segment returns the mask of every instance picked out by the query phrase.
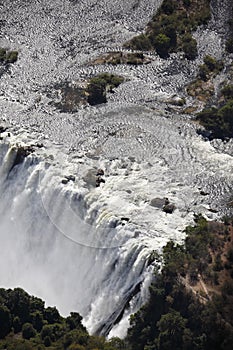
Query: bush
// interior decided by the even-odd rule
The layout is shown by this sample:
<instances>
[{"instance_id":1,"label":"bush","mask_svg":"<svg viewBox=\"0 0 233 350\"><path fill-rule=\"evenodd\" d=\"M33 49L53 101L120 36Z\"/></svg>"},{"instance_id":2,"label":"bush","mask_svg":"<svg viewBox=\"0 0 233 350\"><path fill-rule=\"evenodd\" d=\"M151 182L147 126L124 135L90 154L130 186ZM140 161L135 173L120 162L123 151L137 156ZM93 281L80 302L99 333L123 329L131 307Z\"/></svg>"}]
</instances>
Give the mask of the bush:
<instances>
[{"instance_id":1,"label":"bush","mask_svg":"<svg viewBox=\"0 0 233 350\"><path fill-rule=\"evenodd\" d=\"M230 53L233 53L233 39L231 38L227 40L226 43L226 51Z\"/></svg>"},{"instance_id":2,"label":"bush","mask_svg":"<svg viewBox=\"0 0 233 350\"><path fill-rule=\"evenodd\" d=\"M0 305L0 338L3 338L10 332L11 328L11 317L9 309L6 306Z\"/></svg>"},{"instance_id":3,"label":"bush","mask_svg":"<svg viewBox=\"0 0 233 350\"><path fill-rule=\"evenodd\" d=\"M209 70L213 71L215 68L217 63L216 59L215 59L212 57L208 55L204 57L204 62L207 66Z\"/></svg>"},{"instance_id":4,"label":"bush","mask_svg":"<svg viewBox=\"0 0 233 350\"><path fill-rule=\"evenodd\" d=\"M25 323L22 328L22 335L24 339L29 339L33 337L35 337L36 333L35 329L33 328L32 324L28 323Z\"/></svg>"},{"instance_id":5,"label":"bush","mask_svg":"<svg viewBox=\"0 0 233 350\"><path fill-rule=\"evenodd\" d=\"M152 49L152 45L148 37L144 34L141 34L133 38L130 42L131 43L126 43L125 45L127 48L127 46L135 50L148 51Z\"/></svg>"},{"instance_id":6,"label":"bush","mask_svg":"<svg viewBox=\"0 0 233 350\"><path fill-rule=\"evenodd\" d=\"M199 68L199 74L200 78L204 81L207 81L208 79L209 70L207 66L205 65L207 64L202 64L204 65L200 65Z\"/></svg>"},{"instance_id":7,"label":"bush","mask_svg":"<svg viewBox=\"0 0 233 350\"><path fill-rule=\"evenodd\" d=\"M125 79L119 76L107 73L102 73L95 77L91 78L86 90L88 94L88 103L91 105L95 105L108 102L107 101L106 96L107 91L111 91L115 88L119 86L124 80Z\"/></svg>"},{"instance_id":8,"label":"bush","mask_svg":"<svg viewBox=\"0 0 233 350\"><path fill-rule=\"evenodd\" d=\"M155 47L157 52L162 58L166 58L168 55L169 50L170 46L170 38L164 34L160 34L155 37Z\"/></svg>"},{"instance_id":9,"label":"bush","mask_svg":"<svg viewBox=\"0 0 233 350\"><path fill-rule=\"evenodd\" d=\"M4 62L6 58L6 49L2 48L0 48L0 62Z\"/></svg>"},{"instance_id":10,"label":"bush","mask_svg":"<svg viewBox=\"0 0 233 350\"><path fill-rule=\"evenodd\" d=\"M47 348L48 347L52 344L51 340L49 336L46 336L44 339L44 344Z\"/></svg>"},{"instance_id":11,"label":"bush","mask_svg":"<svg viewBox=\"0 0 233 350\"><path fill-rule=\"evenodd\" d=\"M195 39L189 36L186 36L184 39L183 43L182 48L185 54L185 57L189 60L194 60L197 56L198 52L197 51L197 43Z\"/></svg>"},{"instance_id":12,"label":"bush","mask_svg":"<svg viewBox=\"0 0 233 350\"><path fill-rule=\"evenodd\" d=\"M214 108L204 110L197 115L197 118L201 123L204 127L212 132L212 137L217 138L224 139L227 137L233 137L233 99L230 99L224 106L218 109Z\"/></svg>"},{"instance_id":13,"label":"bush","mask_svg":"<svg viewBox=\"0 0 233 350\"><path fill-rule=\"evenodd\" d=\"M228 99L233 99L233 85L226 85L226 87L225 85L221 91L222 94L224 95L225 99L230 100Z\"/></svg>"},{"instance_id":14,"label":"bush","mask_svg":"<svg viewBox=\"0 0 233 350\"><path fill-rule=\"evenodd\" d=\"M21 331L22 327L22 325L18 316L16 316L15 318L14 316L13 323L14 333L17 333Z\"/></svg>"},{"instance_id":15,"label":"bush","mask_svg":"<svg viewBox=\"0 0 233 350\"><path fill-rule=\"evenodd\" d=\"M6 58L6 62L9 63L13 63L17 61L18 57L18 52L16 51L9 51L11 52L7 53Z\"/></svg>"}]
</instances>

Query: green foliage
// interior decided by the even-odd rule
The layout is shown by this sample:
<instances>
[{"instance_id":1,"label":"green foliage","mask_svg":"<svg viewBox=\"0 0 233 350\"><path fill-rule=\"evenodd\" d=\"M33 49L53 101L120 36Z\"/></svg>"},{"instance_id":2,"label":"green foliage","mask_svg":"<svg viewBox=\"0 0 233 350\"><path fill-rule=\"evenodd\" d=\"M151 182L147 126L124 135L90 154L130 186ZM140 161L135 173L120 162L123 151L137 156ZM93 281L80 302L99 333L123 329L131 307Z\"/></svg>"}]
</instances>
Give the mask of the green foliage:
<instances>
[{"instance_id":1,"label":"green foliage","mask_svg":"<svg viewBox=\"0 0 233 350\"><path fill-rule=\"evenodd\" d=\"M224 67L224 65L222 61L221 60L217 60L211 56L210 55L206 55L204 58L204 64L199 66L199 76L202 80L207 81L210 77L212 73L212 76L216 76Z\"/></svg>"},{"instance_id":2,"label":"green foliage","mask_svg":"<svg viewBox=\"0 0 233 350\"><path fill-rule=\"evenodd\" d=\"M9 309L5 306L4 305L0 305L0 338L3 338L10 332L11 328L11 317Z\"/></svg>"},{"instance_id":3,"label":"green foliage","mask_svg":"<svg viewBox=\"0 0 233 350\"><path fill-rule=\"evenodd\" d=\"M228 100L233 99L233 85L227 85L223 87L221 91L221 92L226 100Z\"/></svg>"},{"instance_id":4,"label":"green foliage","mask_svg":"<svg viewBox=\"0 0 233 350\"><path fill-rule=\"evenodd\" d=\"M16 51L7 51L6 49L2 48L0 48L0 63L2 63L7 64L16 62L18 58L18 52Z\"/></svg>"},{"instance_id":5,"label":"green foliage","mask_svg":"<svg viewBox=\"0 0 233 350\"><path fill-rule=\"evenodd\" d=\"M52 342L49 336L46 336L44 339L44 343L45 347L49 347L52 343Z\"/></svg>"},{"instance_id":6,"label":"green foliage","mask_svg":"<svg viewBox=\"0 0 233 350\"><path fill-rule=\"evenodd\" d=\"M11 51L7 53L6 58L6 62L9 63L13 63L17 61L18 57L18 52L16 51Z\"/></svg>"},{"instance_id":7,"label":"green foliage","mask_svg":"<svg viewBox=\"0 0 233 350\"><path fill-rule=\"evenodd\" d=\"M0 62L4 62L6 59L6 49L2 48L0 48Z\"/></svg>"},{"instance_id":8,"label":"green foliage","mask_svg":"<svg viewBox=\"0 0 233 350\"><path fill-rule=\"evenodd\" d=\"M32 325L33 324L27 323L25 323L22 328L22 335L24 339L29 339L35 336L36 334L36 332Z\"/></svg>"},{"instance_id":9,"label":"green foliage","mask_svg":"<svg viewBox=\"0 0 233 350\"><path fill-rule=\"evenodd\" d=\"M51 350L77 349L80 350L120 350L127 349L125 342L117 338L107 341L104 337L90 336L85 328L82 324L82 317L76 312L71 312L67 318L61 317L58 311L55 307L49 307L45 308L44 301L28 294L21 288L10 289L6 290L2 288L0 291L0 349L15 350L44 350L47 348ZM110 83L118 84L118 80L111 79ZM110 79L107 75L106 80Z\"/></svg>"},{"instance_id":10,"label":"green foliage","mask_svg":"<svg viewBox=\"0 0 233 350\"><path fill-rule=\"evenodd\" d=\"M187 320L186 319L182 317L180 313L172 309L166 314L162 315L160 319L157 323L157 326L159 330L159 336L157 341L158 345L158 349L171 349L169 350L177 349L181 348L183 344L183 339L184 331L186 327Z\"/></svg>"},{"instance_id":11,"label":"green foliage","mask_svg":"<svg viewBox=\"0 0 233 350\"><path fill-rule=\"evenodd\" d=\"M189 35L187 35L183 37L183 41L182 48L185 54L185 57L190 60L194 60L197 56L198 52L197 51L197 44L196 40Z\"/></svg>"},{"instance_id":12,"label":"green foliage","mask_svg":"<svg viewBox=\"0 0 233 350\"><path fill-rule=\"evenodd\" d=\"M156 50L160 57L166 58L168 55L169 50L170 46L170 39L167 35L160 33L155 38L155 42L154 40Z\"/></svg>"},{"instance_id":13,"label":"green foliage","mask_svg":"<svg viewBox=\"0 0 233 350\"><path fill-rule=\"evenodd\" d=\"M14 290L10 290L8 296L7 302L6 304L10 311L14 316L18 316L23 325L28 319L29 321L30 307L30 297L23 289L19 288L15 288Z\"/></svg>"},{"instance_id":14,"label":"green foliage","mask_svg":"<svg viewBox=\"0 0 233 350\"><path fill-rule=\"evenodd\" d=\"M197 45L196 41L192 36L192 31L196 29L198 25L206 24L210 18L210 7L209 0L199 0L199 3L195 0L183 0L179 1L173 0L164 0L160 8L157 12L147 26L145 33L135 37L125 44L125 46L135 50L150 50L155 49L161 57L166 58L170 52L183 51L187 59L192 60L197 57Z\"/></svg>"},{"instance_id":15,"label":"green foliage","mask_svg":"<svg viewBox=\"0 0 233 350\"><path fill-rule=\"evenodd\" d=\"M204 127L212 132L212 137L214 138L218 138L223 139L228 137L232 138L233 136L233 99L229 99L225 104L225 105L218 109L217 108L205 109L197 115L197 118Z\"/></svg>"},{"instance_id":16,"label":"green foliage","mask_svg":"<svg viewBox=\"0 0 233 350\"><path fill-rule=\"evenodd\" d=\"M103 73L90 79L89 83L87 87L88 99L88 103L91 105L95 105L103 103L106 103L106 94L108 91L112 92L114 88L118 87L124 80L122 77L107 73Z\"/></svg>"},{"instance_id":17,"label":"green foliage","mask_svg":"<svg viewBox=\"0 0 233 350\"><path fill-rule=\"evenodd\" d=\"M229 38L226 42L226 51L230 53L233 53L233 39L231 38Z\"/></svg>"},{"instance_id":18,"label":"green foliage","mask_svg":"<svg viewBox=\"0 0 233 350\"><path fill-rule=\"evenodd\" d=\"M176 245L172 242L168 242L163 251L164 266L160 275L156 274L155 279L150 289L150 298L147 304L142 307L135 315L131 316L127 339L130 350L172 350L176 349L187 350L209 350L216 349L223 350L232 348L233 332L232 301L233 281L228 279L222 286L222 296L218 294L212 300L208 300L205 294L206 302L204 302L191 291L192 285L186 286L184 282L181 283L182 277L185 282L192 271L193 270L203 275L207 273L207 269L203 269L203 261L208 263L209 257L209 250L216 246L214 234L210 229L209 223L202 216L198 215L195 218L195 225L186 228L186 238L183 246ZM223 268L218 254L216 260L219 268ZM218 243L218 249L222 246Z\"/></svg>"},{"instance_id":19,"label":"green foliage","mask_svg":"<svg viewBox=\"0 0 233 350\"><path fill-rule=\"evenodd\" d=\"M70 330L77 329L79 328L85 330L85 329L81 323L82 317L76 312L72 312L71 311L70 316L69 315L66 319L66 323L68 326Z\"/></svg>"},{"instance_id":20,"label":"green foliage","mask_svg":"<svg viewBox=\"0 0 233 350\"><path fill-rule=\"evenodd\" d=\"M57 309L55 308L57 307L49 307L44 310L44 319L50 324L56 323L61 321L62 319L62 318L59 313Z\"/></svg>"},{"instance_id":21,"label":"green foliage","mask_svg":"<svg viewBox=\"0 0 233 350\"><path fill-rule=\"evenodd\" d=\"M33 326L36 330L36 331L40 332L43 326L45 321L44 321L42 312L40 311L34 311L34 312L30 314L30 319Z\"/></svg>"},{"instance_id":22,"label":"green foliage","mask_svg":"<svg viewBox=\"0 0 233 350\"><path fill-rule=\"evenodd\" d=\"M148 36L144 34L141 34L133 38L130 42L130 47L135 50L148 51L152 49L152 45L150 40Z\"/></svg>"},{"instance_id":23,"label":"green foliage","mask_svg":"<svg viewBox=\"0 0 233 350\"><path fill-rule=\"evenodd\" d=\"M16 333L20 332L22 328L22 324L19 317L17 316L15 317L14 317L13 321L13 325L14 333Z\"/></svg>"},{"instance_id":24,"label":"green foliage","mask_svg":"<svg viewBox=\"0 0 233 350\"><path fill-rule=\"evenodd\" d=\"M232 19L228 21L229 28L229 32L228 39L226 41L226 51L230 53L233 53L233 19Z\"/></svg>"}]
</instances>

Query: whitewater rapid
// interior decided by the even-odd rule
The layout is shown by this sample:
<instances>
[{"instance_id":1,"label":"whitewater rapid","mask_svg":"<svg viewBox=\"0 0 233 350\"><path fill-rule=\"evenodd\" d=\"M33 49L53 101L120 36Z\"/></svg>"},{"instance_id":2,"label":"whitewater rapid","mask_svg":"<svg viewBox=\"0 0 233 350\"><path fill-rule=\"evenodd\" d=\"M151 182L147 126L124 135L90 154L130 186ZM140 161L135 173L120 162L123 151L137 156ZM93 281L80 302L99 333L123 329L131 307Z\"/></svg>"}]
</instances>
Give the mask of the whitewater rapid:
<instances>
[{"instance_id":1,"label":"whitewater rapid","mask_svg":"<svg viewBox=\"0 0 233 350\"><path fill-rule=\"evenodd\" d=\"M167 60L162 60L154 53L149 54L152 63L141 66L92 66L89 62L103 52L119 49L119 45L141 31L161 1L150 0L122 2L85 0L80 2L66 0L25 2L14 0L1 3L2 23L0 45L19 50L19 59L0 78L0 125L8 128L1 134L0 149L0 237L2 252L0 256L0 282L3 287L21 286L31 293L45 299L47 305L55 305L64 316L71 311L78 311L84 318L84 323L91 333L125 336L129 322L129 315L137 310L148 298L148 288L152 278L151 252L160 254L163 246L171 239L180 243L185 237L184 228L193 221L194 213L201 214L210 219L219 218L227 212L226 205L231 196L233 175L232 141L205 141L196 131L198 125L190 123L190 115L181 116L179 107L168 104L171 99L184 97L184 87L195 75L198 62L188 62L181 59L179 55L173 55ZM124 76L125 82L112 94L108 94L108 104L98 106L81 108L74 113L62 113L54 107L55 84L64 81L83 83L85 79L98 73L106 71ZM222 49L220 34L211 26L206 29L207 39L199 38L199 45L202 53L204 39L208 41L209 54L218 55ZM19 163L15 164L18 147L30 146L35 150ZM172 215L161 210L166 197L175 208ZM103 182L96 188L97 173L101 170ZM155 260L154 265L161 263Z\"/></svg>"}]
</instances>

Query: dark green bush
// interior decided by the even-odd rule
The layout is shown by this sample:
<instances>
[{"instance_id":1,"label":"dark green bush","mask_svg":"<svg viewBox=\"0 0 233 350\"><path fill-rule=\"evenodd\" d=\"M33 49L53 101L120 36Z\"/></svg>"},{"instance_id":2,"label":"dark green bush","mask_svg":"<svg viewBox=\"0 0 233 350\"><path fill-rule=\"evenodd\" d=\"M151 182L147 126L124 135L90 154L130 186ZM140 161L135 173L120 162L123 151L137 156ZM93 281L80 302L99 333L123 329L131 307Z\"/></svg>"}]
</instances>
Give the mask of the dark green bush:
<instances>
[{"instance_id":1,"label":"dark green bush","mask_svg":"<svg viewBox=\"0 0 233 350\"><path fill-rule=\"evenodd\" d=\"M226 51L230 52L228 53L233 53L233 39L231 38L227 40L226 43Z\"/></svg>"},{"instance_id":2,"label":"dark green bush","mask_svg":"<svg viewBox=\"0 0 233 350\"><path fill-rule=\"evenodd\" d=\"M223 87L221 91L221 92L224 96L226 100L233 99L233 85L227 85Z\"/></svg>"},{"instance_id":3,"label":"dark green bush","mask_svg":"<svg viewBox=\"0 0 233 350\"><path fill-rule=\"evenodd\" d=\"M198 55L197 48L197 43L195 39L193 38L188 38L188 36L187 35L184 39L183 43L182 48L185 54L185 57L190 60L194 60L197 56Z\"/></svg>"},{"instance_id":4,"label":"dark green bush","mask_svg":"<svg viewBox=\"0 0 233 350\"><path fill-rule=\"evenodd\" d=\"M223 139L227 137L233 138L233 99L230 99L224 106L218 109L216 108L206 109L201 112L197 115L197 118L205 128L211 131L212 131L212 136L215 138L219 138Z\"/></svg>"},{"instance_id":5,"label":"dark green bush","mask_svg":"<svg viewBox=\"0 0 233 350\"><path fill-rule=\"evenodd\" d=\"M0 62L4 62L6 59L6 49L2 48L0 48Z\"/></svg>"},{"instance_id":6,"label":"dark green bush","mask_svg":"<svg viewBox=\"0 0 233 350\"><path fill-rule=\"evenodd\" d=\"M150 40L147 35L143 34L141 34L135 37L130 41L130 45L129 45L132 49L137 50L148 51L152 49L152 45ZM128 46L128 44L124 45L127 46Z\"/></svg>"},{"instance_id":7,"label":"dark green bush","mask_svg":"<svg viewBox=\"0 0 233 350\"><path fill-rule=\"evenodd\" d=\"M18 52L16 51L11 51L7 53L6 58L6 62L9 63L13 63L17 61L18 57Z\"/></svg>"},{"instance_id":8,"label":"dark green bush","mask_svg":"<svg viewBox=\"0 0 233 350\"><path fill-rule=\"evenodd\" d=\"M22 328L22 335L24 339L29 339L35 337L36 333L35 329L33 328L32 324L29 323L25 323Z\"/></svg>"},{"instance_id":9,"label":"dark green bush","mask_svg":"<svg viewBox=\"0 0 233 350\"><path fill-rule=\"evenodd\" d=\"M0 305L0 338L3 338L10 332L11 328L11 317L9 309L5 306L4 305Z\"/></svg>"},{"instance_id":10,"label":"dark green bush","mask_svg":"<svg viewBox=\"0 0 233 350\"><path fill-rule=\"evenodd\" d=\"M7 64L9 63L13 63L17 61L18 57L18 52L16 51L8 51L4 48L0 48L0 62L3 63Z\"/></svg>"},{"instance_id":11,"label":"dark green bush","mask_svg":"<svg viewBox=\"0 0 233 350\"><path fill-rule=\"evenodd\" d=\"M155 37L155 47L157 52L162 58L166 58L168 55L169 50L170 46L170 38L164 34L160 34Z\"/></svg>"},{"instance_id":12,"label":"dark green bush","mask_svg":"<svg viewBox=\"0 0 233 350\"><path fill-rule=\"evenodd\" d=\"M111 92L114 88L118 87L124 80L122 77L107 73L102 73L95 77L91 78L87 87L88 99L88 103L91 105L95 105L103 103L106 103L107 99L106 98L106 94L109 90Z\"/></svg>"}]
</instances>

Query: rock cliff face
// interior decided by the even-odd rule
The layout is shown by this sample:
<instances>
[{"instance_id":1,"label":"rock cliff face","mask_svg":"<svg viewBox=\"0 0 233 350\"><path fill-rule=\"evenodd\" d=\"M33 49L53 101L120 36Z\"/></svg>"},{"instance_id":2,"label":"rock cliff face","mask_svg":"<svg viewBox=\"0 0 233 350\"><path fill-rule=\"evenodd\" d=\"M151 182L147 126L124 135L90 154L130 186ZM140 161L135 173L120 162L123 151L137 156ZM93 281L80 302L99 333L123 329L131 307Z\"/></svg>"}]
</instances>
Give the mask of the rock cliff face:
<instances>
[{"instance_id":1,"label":"rock cliff face","mask_svg":"<svg viewBox=\"0 0 233 350\"><path fill-rule=\"evenodd\" d=\"M206 54L224 60L224 69L214 78L213 85L217 94L218 88L226 79L231 80L232 54L225 54L226 25L230 12L231 1L212 1L213 16L210 22L193 33L197 41L198 57L193 61L185 60L182 53L172 53L168 59L162 59L154 52L145 52L146 64L128 64L123 60L120 64L95 61L104 55L123 51L126 58L133 54L122 47L125 42L142 31L162 1L149 0L135 1L88 0L78 1L59 0L13 1L7 0L0 4L1 22L0 47L18 51L17 62L1 67L0 125L1 137L0 162L0 240L3 253L0 257L0 278L2 285L8 287L21 286L45 299L47 303L54 304L65 314L74 309L83 314L85 324L91 332L124 336L128 325L128 317L146 300L151 277L151 254L155 251L159 253L169 239L182 242L185 226L193 221L194 212L213 219L231 211L226 205L232 194L233 141L207 140L197 133L198 125L192 121L191 111L201 109L203 105L187 94L186 87L196 76ZM90 78L103 73L123 77L125 82L115 88L107 90L106 103L95 106L86 103L80 106L78 97L72 94L84 92ZM64 99L64 85L68 90L76 107L71 110L57 108ZM32 150L21 157L17 161L18 150ZM163 211L166 198L172 207Z\"/></svg>"}]
</instances>

